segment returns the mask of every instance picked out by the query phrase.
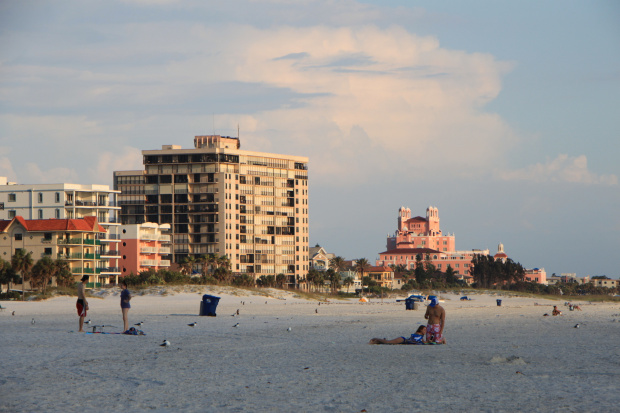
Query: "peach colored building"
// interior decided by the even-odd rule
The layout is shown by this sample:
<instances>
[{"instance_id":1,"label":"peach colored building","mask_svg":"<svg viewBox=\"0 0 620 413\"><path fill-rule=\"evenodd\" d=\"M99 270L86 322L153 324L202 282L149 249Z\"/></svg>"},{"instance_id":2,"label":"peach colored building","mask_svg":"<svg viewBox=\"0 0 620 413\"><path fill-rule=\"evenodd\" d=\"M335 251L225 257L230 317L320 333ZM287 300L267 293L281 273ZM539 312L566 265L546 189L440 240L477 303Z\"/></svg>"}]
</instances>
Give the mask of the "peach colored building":
<instances>
[{"instance_id":1,"label":"peach colored building","mask_svg":"<svg viewBox=\"0 0 620 413\"><path fill-rule=\"evenodd\" d=\"M410 208L401 207L398 212L398 227L393 236L387 236L387 250L378 254L379 258L376 262L376 266L401 265L408 269L414 269L418 254L423 261L429 260L438 270L445 272L450 265L457 276L467 282L471 282L470 272L472 259L476 255L489 255L489 249L482 250L476 249L468 251L459 251L455 249L455 234L444 234L440 228L440 222L437 208L431 206L426 209L426 217L417 216L412 218Z\"/></svg>"},{"instance_id":2,"label":"peach colored building","mask_svg":"<svg viewBox=\"0 0 620 413\"><path fill-rule=\"evenodd\" d=\"M535 268L533 269L529 269L525 270L525 280L530 282L534 282L543 284L547 284L547 281L546 272L544 268L540 269L539 268Z\"/></svg>"},{"instance_id":3,"label":"peach colored building","mask_svg":"<svg viewBox=\"0 0 620 413\"><path fill-rule=\"evenodd\" d=\"M90 216L78 219L44 219L27 220L19 215L10 220L0 220L0 257L6 261L10 261L13 254L19 249L24 249L31 254L33 263L46 256L52 259L66 259L77 282L84 274L89 276L89 287L98 286L115 280L110 278L110 273L116 273L119 269L110 267L111 256L105 255L107 250L101 240L106 238L106 229L98 221L96 217Z\"/></svg>"},{"instance_id":4,"label":"peach colored building","mask_svg":"<svg viewBox=\"0 0 620 413\"><path fill-rule=\"evenodd\" d=\"M390 289L394 288L394 272L391 267L385 266L371 266L364 274L365 278L367 275L371 279L377 282L380 287L385 287Z\"/></svg>"},{"instance_id":5,"label":"peach colored building","mask_svg":"<svg viewBox=\"0 0 620 413\"><path fill-rule=\"evenodd\" d=\"M160 224L146 222L142 224L134 224L122 225L120 229L121 240L120 253L121 276L123 277L132 273L137 274L144 271L153 270L166 269L170 267L170 260L166 259L170 254L170 249L171 241L169 224Z\"/></svg>"}]
</instances>

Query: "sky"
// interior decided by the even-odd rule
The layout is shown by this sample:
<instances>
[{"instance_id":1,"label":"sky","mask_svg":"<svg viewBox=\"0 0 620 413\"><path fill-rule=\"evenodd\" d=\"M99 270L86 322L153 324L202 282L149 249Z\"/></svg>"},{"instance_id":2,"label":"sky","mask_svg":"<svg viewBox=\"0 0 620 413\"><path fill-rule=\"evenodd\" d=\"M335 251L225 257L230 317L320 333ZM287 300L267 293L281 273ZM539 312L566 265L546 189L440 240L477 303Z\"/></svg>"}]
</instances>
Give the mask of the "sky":
<instances>
[{"instance_id":1,"label":"sky","mask_svg":"<svg viewBox=\"0 0 620 413\"><path fill-rule=\"evenodd\" d=\"M309 157L310 242L348 259L366 258L373 263L386 248L386 237L396 230L398 208L410 207L413 216L424 216L427 206L437 206L443 232L455 235L457 250L489 249L493 255L501 242L509 256L527 268L544 268L547 273L620 276L616 256L620 248L620 3L612 0L577 1L569 0L502 2L487 0L458 1L248 0L233 1L113 0L98 2L67 0L17 2L0 0L0 175L20 183L72 183L112 185L112 171L142 169L141 150L158 149L166 143L192 148L194 135L218 134L241 137L241 149Z\"/></svg>"}]
</instances>

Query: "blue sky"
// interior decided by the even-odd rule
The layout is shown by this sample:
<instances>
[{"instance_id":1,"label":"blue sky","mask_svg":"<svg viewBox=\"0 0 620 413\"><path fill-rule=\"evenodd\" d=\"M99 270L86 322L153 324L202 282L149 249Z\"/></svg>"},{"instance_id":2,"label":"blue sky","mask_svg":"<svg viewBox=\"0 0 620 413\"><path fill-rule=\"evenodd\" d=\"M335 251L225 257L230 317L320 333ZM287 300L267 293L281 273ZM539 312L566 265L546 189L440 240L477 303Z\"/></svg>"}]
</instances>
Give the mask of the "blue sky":
<instances>
[{"instance_id":1,"label":"blue sky","mask_svg":"<svg viewBox=\"0 0 620 413\"><path fill-rule=\"evenodd\" d=\"M347 259L366 257L373 262L385 247L385 237L396 229L397 208L408 205L414 215L424 215L427 205L438 206L443 231L456 234L457 249L488 248L494 252L501 241L508 255L528 268L543 267L550 273L576 272L579 276L604 274L618 278L615 255L620 246L619 136L620 78L620 6L614 1L499 2L495 1L238 1L234 2L125 0L96 3L69 0L61 1L0 2L0 174L20 183L59 182L112 184L112 171L141 168L140 150L160 148L162 144L192 145L194 134L235 135L239 124L242 149L303 155L310 157L310 240Z\"/></svg>"}]
</instances>

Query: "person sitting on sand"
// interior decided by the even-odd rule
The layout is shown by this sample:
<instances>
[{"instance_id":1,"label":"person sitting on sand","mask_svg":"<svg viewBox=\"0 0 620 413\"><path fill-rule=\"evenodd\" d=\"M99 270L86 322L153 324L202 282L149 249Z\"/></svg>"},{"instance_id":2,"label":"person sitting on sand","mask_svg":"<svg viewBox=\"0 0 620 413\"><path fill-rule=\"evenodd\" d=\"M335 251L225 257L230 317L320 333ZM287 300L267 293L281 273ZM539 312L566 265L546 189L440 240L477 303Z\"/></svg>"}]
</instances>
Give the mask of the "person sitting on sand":
<instances>
[{"instance_id":1,"label":"person sitting on sand","mask_svg":"<svg viewBox=\"0 0 620 413\"><path fill-rule=\"evenodd\" d=\"M557 306L554 306L553 309L552 315L555 316L562 315L562 312L559 310L558 310Z\"/></svg>"},{"instance_id":2,"label":"person sitting on sand","mask_svg":"<svg viewBox=\"0 0 620 413\"><path fill-rule=\"evenodd\" d=\"M575 310L582 311L582 310L579 305L573 305L573 309Z\"/></svg>"},{"instance_id":3,"label":"person sitting on sand","mask_svg":"<svg viewBox=\"0 0 620 413\"><path fill-rule=\"evenodd\" d=\"M409 338L401 337L396 338L391 340L376 338L370 340L369 344L425 344L424 337L426 333L426 326L420 325L414 334L412 334Z\"/></svg>"}]
</instances>

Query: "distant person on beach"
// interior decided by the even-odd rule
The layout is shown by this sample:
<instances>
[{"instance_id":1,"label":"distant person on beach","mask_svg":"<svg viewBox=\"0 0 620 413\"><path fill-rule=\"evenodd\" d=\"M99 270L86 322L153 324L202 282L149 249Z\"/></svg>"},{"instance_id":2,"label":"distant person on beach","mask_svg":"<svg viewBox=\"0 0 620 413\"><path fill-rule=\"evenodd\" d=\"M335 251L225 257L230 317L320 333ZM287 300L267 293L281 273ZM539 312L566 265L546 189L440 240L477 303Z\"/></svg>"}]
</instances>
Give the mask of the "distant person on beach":
<instances>
[{"instance_id":1,"label":"distant person on beach","mask_svg":"<svg viewBox=\"0 0 620 413\"><path fill-rule=\"evenodd\" d=\"M426 331L426 326L420 325L416 332L408 338L403 337L399 337L391 340L376 338L370 340L369 344L425 344L424 338Z\"/></svg>"},{"instance_id":2,"label":"distant person on beach","mask_svg":"<svg viewBox=\"0 0 620 413\"><path fill-rule=\"evenodd\" d=\"M121 281L121 292L120 297L121 301L120 301L124 326L123 332L129 331L128 312L131 307L130 302L132 297L128 289L127 290L127 285L126 281Z\"/></svg>"},{"instance_id":3,"label":"distant person on beach","mask_svg":"<svg viewBox=\"0 0 620 413\"><path fill-rule=\"evenodd\" d=\"M553 308L552 315L555 316L562 315L562 312L559 310L558 310L557 306L553 306Z\"/></svg>"},{"instance_id":4,"label":"distant person on beach","mask_svg":"<svg viewBox=\"0 0 620 413\"><path fill-rule=\"evenodd\" d=\"M433 297L427 309L424 317L428 320L428 323L426 331L426 342L433 342L445 344L446 342L443 336L443 332L445 324L445 309L439 305L439 301L437 297Z\"/></svg>"},{"instance_id":5,"label":"distant person on beach","mask_svg":"<svg viewBox=\"0 0 620 413\"><path fill-rule=\"evenodd\" d=\"M89 309L87 300L85 298L85 286L87 281L89 277L88 275L83 275L80 282L77 287L77 296L78 296L76 304L77 311L79 318L79 332L84 332L83 328L84 320L87 314L87 310Z\"/></svg>"}]
</instances>

